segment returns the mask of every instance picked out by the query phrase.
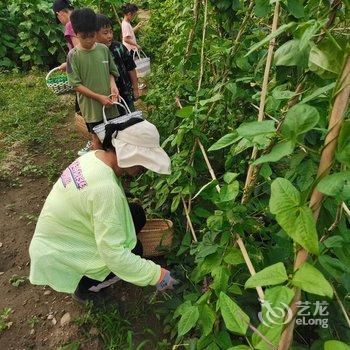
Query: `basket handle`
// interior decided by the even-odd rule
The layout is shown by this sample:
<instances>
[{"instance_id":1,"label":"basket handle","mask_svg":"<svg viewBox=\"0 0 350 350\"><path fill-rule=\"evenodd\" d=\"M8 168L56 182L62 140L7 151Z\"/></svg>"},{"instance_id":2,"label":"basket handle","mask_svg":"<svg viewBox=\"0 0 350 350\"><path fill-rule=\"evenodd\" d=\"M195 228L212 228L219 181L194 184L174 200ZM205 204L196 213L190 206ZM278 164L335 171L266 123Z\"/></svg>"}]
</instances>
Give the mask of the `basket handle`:
<instances>
[{"instance_id":1,"label":"basket handle","mask_svg":"<svg viewBox=\"0 0 350 350\"><path fill-rule=\"evenodd\" d=\"M137 53L137 58L140 59L142 58L141 54L145 57L143 58L147 58L147 56L143 50L142 49L134 51L133 56L134 61L135 59L135 57Z\"/></svg>"},{"instance_id":2,"label":"basket handle","mask_svg":"<svg viewBox=\"0 0 350 350\"><path fill-rule=\"evenodd\" d=\"M118 102L113 102L113 106L114 104L116 107L116 109L118 105L122 107L129 115L131 112L129 108L124 99L120 96L119 97L122 103ZM103 118L104 124L108 124L107 118L105 112L106 105L105 107L104 105L102 110L103 112ZM108 96L109 97L113 96L113 94Z\"/></svg>"},{"instance_id":3,"label":"basket handle","mask_svg":"<svg viewBox=\"0 0 350 350\"><path fill-rule=\"evenodd\" d=\"M46 78L46 82L47 81L51 74L58 70L60 70L60 67L56 67L54 68L48 72L48 75L47 73L45 80Z\"/></svg>"}]
</instances>

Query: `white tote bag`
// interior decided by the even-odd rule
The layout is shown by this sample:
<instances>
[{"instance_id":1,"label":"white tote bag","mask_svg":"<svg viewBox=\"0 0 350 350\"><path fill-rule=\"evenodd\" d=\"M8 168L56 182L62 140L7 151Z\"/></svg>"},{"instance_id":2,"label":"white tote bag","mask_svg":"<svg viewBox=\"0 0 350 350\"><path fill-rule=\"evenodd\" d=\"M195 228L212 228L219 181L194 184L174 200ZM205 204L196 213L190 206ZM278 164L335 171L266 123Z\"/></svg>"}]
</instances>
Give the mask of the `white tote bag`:
<instances>
[{"instance_id":1,"label":"white tote bag","mask_svg":"<svg viewBox=\"0 0 350 350\"><path fill-rule=\"evenodd\" d=\"M147 76L150 72L151 71L150 66L150 58L146 56L146 54L141 50L139 51L135 51L133 57L134 60L136 65L136 69L137 77L140 78Z\"/></svg>"}]
</instances>

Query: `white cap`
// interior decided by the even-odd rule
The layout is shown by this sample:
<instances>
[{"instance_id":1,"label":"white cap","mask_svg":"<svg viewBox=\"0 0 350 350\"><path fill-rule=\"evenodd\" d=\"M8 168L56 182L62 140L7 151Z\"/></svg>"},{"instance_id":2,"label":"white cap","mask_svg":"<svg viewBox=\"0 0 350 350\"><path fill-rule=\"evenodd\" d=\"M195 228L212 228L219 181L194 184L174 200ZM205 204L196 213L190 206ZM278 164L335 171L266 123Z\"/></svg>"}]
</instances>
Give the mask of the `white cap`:
<instances>
[{"instance_id":1,"label":"white cap","mask_svg":"<svg viewBox=\"0 0 350 350\"><path fill-rule=\"evenodd\" d=\"M159 144L160 138L157 128L151 123L146 120L135 124L123 130L118 132L116 138L112 138L112 144L114 147L116 152L118 164L121 168L126 168L138 165L140 165L154 172L162 174L171 174L171 162L169 157Z\"/></svg>"}]
</instances>

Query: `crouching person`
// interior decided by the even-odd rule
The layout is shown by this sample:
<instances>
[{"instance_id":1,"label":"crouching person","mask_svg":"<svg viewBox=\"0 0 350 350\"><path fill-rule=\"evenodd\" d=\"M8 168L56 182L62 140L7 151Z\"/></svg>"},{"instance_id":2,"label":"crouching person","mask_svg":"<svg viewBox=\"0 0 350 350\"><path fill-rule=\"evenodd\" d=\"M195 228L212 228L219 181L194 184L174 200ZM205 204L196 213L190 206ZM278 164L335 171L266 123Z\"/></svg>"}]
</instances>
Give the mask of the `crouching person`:
<instances>
[{"instance_id":1,"label":"crouching person","mask_svg":"<svg viewBox=\"0 0 350 350\"><path fill-rule=\"evenodd\" d=\"M72 293L78 301L93 300L107 286L120 279L140 286L155 285L158 290L172 289L176 282L167 270L149 260L142 258L142 246L137 239L137 234L145 224L146 219L143 210L140 206L128 204L121 182L121 176L136 176L146 169L162 174L170 174L170 158L159 145L159 135L155 126L147 121L131 119L120 124L108 124L112 130L107 130L103 150L92 151L80 157L67 167L53 187L46 200L38 220L29 250L31 262L29 279L32 284L47 285L59 292Z\"/></svg>"}]
</instances>

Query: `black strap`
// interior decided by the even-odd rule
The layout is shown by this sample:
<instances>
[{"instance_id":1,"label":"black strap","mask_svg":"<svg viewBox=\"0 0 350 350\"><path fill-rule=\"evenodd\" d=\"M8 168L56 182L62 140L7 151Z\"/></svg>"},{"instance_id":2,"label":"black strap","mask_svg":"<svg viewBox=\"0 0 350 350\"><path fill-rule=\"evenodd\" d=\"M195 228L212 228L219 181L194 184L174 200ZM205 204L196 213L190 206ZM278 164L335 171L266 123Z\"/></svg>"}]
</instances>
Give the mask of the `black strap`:
<instances>
[{"instance_id":1,"label":"black strap","mask_svg":"<svg viewBox=\"0 0 350 350\"><path fill-rule=\"evenodd\" d=\"M106 124L105 127L105 136L103 142L103 149L106 150L110 149L113 147L112 142L112 136L114 133L125 129L140 122L144 121L144 119L140 118L130 118L130 119L122 123L118 123L114 124L115 123Z\"/></svg>"}]
</instances>

